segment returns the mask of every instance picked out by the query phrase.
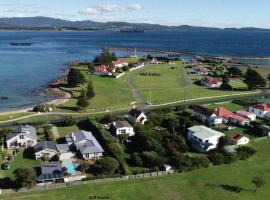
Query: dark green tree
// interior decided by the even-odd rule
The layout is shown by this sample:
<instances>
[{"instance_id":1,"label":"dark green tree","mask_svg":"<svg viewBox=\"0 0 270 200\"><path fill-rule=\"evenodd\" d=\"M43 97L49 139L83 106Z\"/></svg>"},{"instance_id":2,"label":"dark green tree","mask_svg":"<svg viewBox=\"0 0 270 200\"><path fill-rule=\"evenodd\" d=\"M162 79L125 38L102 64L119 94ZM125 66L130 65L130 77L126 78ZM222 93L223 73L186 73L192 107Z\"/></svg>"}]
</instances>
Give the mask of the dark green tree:
<instances>
[{"instance_id":1,"label":"dark green tree","mask_svg":"<svg viewBox=\"0 0 270 200\"><path fill-rule=\"evenodd\" d=\"M68 86L73 87L75 87L81 84L84 84L85 82L85 78L83 74L77 69L73 68L71 68L67 77L68 85Z\"/></svg>"},{"instance_id":2,"label":"dark green tree","mask_svg":"<svg viewBox=\"0 0 270 200\"><path fill-rule=\"evenodd\" d=\"M25 187L29 189L30 188L34 186L36 181L36 174L34 170L30 168L17 168L19 169L15 170L14 174L16 178L17 183L22 187Z\"/></svg>"},{"instance_id":3,"label":"dark green tree","mask_svg":"<svg viewBox=\"0 0 270 200\"><path fill-rule=\"evenodd\" d=\"M251 69L248 69L244 77L244 81L247 85L249 90L256 89L260 87L264 87L266 86L266 82L264 78L255 70Z\"/></svg>"},{"instance_id":4,"label":"dark green tree","mask_svg":"<svg viewBox=\"0 0 270 200\"><path fill-rule=\"evenodd\" d=\"M96 64L112 65L112 61L116 61L117 59L117 58L114 52L110 53L108 49L103 49L101 54L98 56L96 56L93 62Z\"/></svg>"},{"instance_id":5,"label":"dark green tree","mask_svg":"<svg viewBox=\"0 0 270 200\"><path fill-rule=\"evenodd\" d=\"M77 124L77 120L74 116L70 115L68 115L64 117L64 120L65 126L69 126L67 127L73 126Z\"/></svg>"},{"instance_id":6,"label":"dark green tree","mask_svg":"<svg viewBox=\"0 0 270 200\"><path fill-rule=\"evenodd\" d=\"M89 104L86 93L85 91L82 91L80 96L78 97L77 106L81 109L85 108L89 106Z\"/></svg>"},{"instance_id":7,"label":"dark green tree","mask_svg":"<svg viewBox=\"0 0 270 200\"><path fill-rule=\"evenodd\" d=\"M228 68L228 73L230 76L231 77L238 77L243 76L243 74L241 70L237 67L232 67Z\"/></svg>"},{"instance_id":8,"label":"dark green tree","mask_svg":"<svg viewBox=\"0 0 270 200\"><path fill-rule=\"evenodd\" d=\"M90 99L96 96L95 95L93 84L91 80L89 81L88 81L86 93L87 98Z\"/></svg>"},{"instance_id":9,"label":"dark green tree","mask_svg":"<svg viewBox=\"0 0 270 200\"><path fill-rule=\"evenodd\" d=\"M134 166L141 167L143 164L143 162L139 154L140 153L135 152L133 154L132 152L131 159L131 164Z\"/></svg>"},{"instance_id":10,"label":"dark green tree","mask_svg":"<svg viewBox=\"0 0 270 200\"><path fill-rule=\"evenodd\" d=\"M255 186L255 192L257 192L258 188L261 188L265 183L264 179L260 176L258 176L254 177L251 181Z\"/></svg>"},{"instance_id":11,"label":"dark green tree","mask_svg":"<svg viewBox=\"0 0 270 200\"><path fill-rule=\"evenodd\" d=\"M116 169L120 168L119 167L119 162L115 159L111 157L104 157L104 158L97 160L95 164L100 174L111 175L115 173Z\"/></svg>"}]
</instances>

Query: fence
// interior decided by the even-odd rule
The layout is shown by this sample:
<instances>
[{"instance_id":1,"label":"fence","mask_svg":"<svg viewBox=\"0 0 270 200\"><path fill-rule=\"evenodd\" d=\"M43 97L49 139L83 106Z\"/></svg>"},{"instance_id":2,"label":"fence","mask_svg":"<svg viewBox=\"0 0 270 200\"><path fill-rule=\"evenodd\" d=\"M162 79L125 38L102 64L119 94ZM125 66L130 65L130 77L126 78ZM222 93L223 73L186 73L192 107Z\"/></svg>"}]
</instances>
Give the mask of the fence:
<instances>
[{"instance_id":1,"label":"fence","mask_svg":"<svg viewBox=\"0 0 270 200\"><path fill-rule=\"evenodd\" d=\"M55 183L43 185L37 185L30 189L24 188L20 188L4 189L0 190L0 194L4 195L7 194L20 193L27 192L31 192L44 190L51 189L63 188L76 185L96 184L103 183L109 183L114 182L125 181L135 179L140 179L145 178L156 177L174 173L174 170L168 170L170 171L166 171L152 172L134 175L130 175L112 178L97 179L82 181L78 181L66 183Z\"/></svg>"}]
</instances>

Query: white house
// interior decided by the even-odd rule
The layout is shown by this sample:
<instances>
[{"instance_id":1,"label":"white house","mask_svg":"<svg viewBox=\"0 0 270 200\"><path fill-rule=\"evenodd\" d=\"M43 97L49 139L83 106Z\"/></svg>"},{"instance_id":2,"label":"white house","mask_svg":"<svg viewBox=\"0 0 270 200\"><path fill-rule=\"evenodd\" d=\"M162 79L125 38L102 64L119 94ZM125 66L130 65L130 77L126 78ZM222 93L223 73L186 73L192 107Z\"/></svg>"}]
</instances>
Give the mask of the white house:
<instances>
[{"instance_id":1,"label":"white house","mask_svg":"<svg viewBox=\"0 0 270 200\"><path fill-rule=\"evenodd\" d=\"M202 122L205 123L209 124L210 125L215 125L222 124L223 120L222 118L217 116L214 112L214 110L210 109L200 106L195 106L194 111L195 111L193 115Z\"/></svg>"},{"instance_id":2,"label":"white house","mask_svg":"<svg viewBox=\"0 0 270 200\"><path fill-rule=\"evenodd\" d=\"M231 140L234 144L239 145L244 145L249 143L250 139L242 135L235 133L233 133L229 135L230 142Z\"/></svg>"},{"instance_id":3,"label":"white house","mask_svg":"<svg viewBox=\"0 0 270 200\"><path fill-rule=\"evenodd\" d=\"M248 111L251 113L255 114L257 117L262 118L269 118L270 108L270 104L264 103L260 104L254 105L253 106L249 106Z\"/></svg>"},{"instance_id":4,"label":"white house","mask_svg":"<svg viewBox=\"0 0 270 200\"><path fill-rule=\"evenodd\" d=\"M9 150L11 148L22 147L32 147L37 144L37 135L36 130L34 127L26 125L21 125L19 128L10 133L6 134L5 138L6 146Z\"/></svg>"},{"instance_id":5,"label":"white house","mask_svg":"<svg viewBox=\"0 0 270 200\"><path fill-rule=\"evenodd\" d=\"M146 120L147 122L147 117L144 113L143 111L140 111L134 108L135 109L133 109L129 112L128 117L127 115L129 121L133 121L138 123L145 124Z\"/></svg>"},{"instance_id":6,"label":"white house","mask_svg":"<svg viewBox=\"0 0 270 200\"><path fill-rule=\"evenodd\" d=\"M201 85L202 85L209 88L220 88L220 87L222 84L222 80L221 80L217 78L209 77L205 77L200 81Z\"/></svg>"},{"instance_id":7,"label":"white house","mask_svg":"<svg viewBox=\"0 0 270 200\"><path fill-rule=\"evenodd\" d=\"M77 148L76 149L83 159L90 160L95 160L101 158L103 155L104 150L103 149L91 132L83 131L84 130L80 130L76 132L66 136L65 138L69 147L73 148Z\"/></svg>"},{"instance_id":8,"label":"white house","mask_svg":"<svg viewBox=\"0 0 270 200\"><path fill-rule=\"evenodd\" d=\"M113 61L112 63L113 67L118 68L122 68L129 65L129 63L123 60L116 60L118 61Z\"/></svg>"},{"instance_id":9,"label":"white house","mask_svg":"<svg viewBox=\"0 0 270 200\"><path fill-rule=\"evenodd\" d=\"M117 121L113 123L114 128L115 130L115 134L118 135L126 134L130 136L128 137L131 137L135 135L134 129L128 122L124 121Z\"/></svg>"},{"instance_id":10,"label":"white house","mask_svg":"<svg viewBox=\"0 0 270 200\"><path fill-rule=\"evenodd\" d=\"M238 111L235 113L240 116L248 119L252 121L255 121L256 119L256 115L252 113L242 110Z\"/></svg>"},{"instance_id":11,"label":"white house","mask_svg":"<svg viewBox=\"0 0 270 200\"><path fill-rule=\"evenodd\" d=\"M45 141L37 143L34 147L34 152L36 160L41 159L49 160L55 156L56 154L57 156L57 149L55 144L50 141Z\"/></svg>"},{"instance_id":12,"label":"white house","mask_svg":"<svg viewBox=\"0 0 270 200\"><path fill-rule=\"evenodd\" d=\"M203 126L194 126L189 128L188 127L188 132L187 139L191 142L192 148L193 148L200 152L207 152L211 150L216 148L220 138L225 136L223 133L219 132L207 127Z\"/></svg>"}]
</instances>

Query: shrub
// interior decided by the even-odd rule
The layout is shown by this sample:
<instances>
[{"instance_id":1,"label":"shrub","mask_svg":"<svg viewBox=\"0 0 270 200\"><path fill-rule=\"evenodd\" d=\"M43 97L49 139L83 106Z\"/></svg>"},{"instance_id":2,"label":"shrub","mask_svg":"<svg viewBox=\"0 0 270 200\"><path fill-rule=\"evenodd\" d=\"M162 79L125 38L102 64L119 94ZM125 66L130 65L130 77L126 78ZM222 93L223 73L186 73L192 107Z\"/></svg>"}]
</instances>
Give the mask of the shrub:
<instances>
[{"instance_id":1,"label":"shrub","mask_svg":"<svg viewBox=\"0 0 270 200\"><path fill-rule=\"evenodd\" d=\"M256 150L250 147L244 146L240 147L237 149L237 154L239 159L241 160L245 160L252 156L256 153Z\"/></svg>"},{"instance_id":2,"label":"shrub","mask_svg":"<svg viewBox=\"0 0 270 200\"><path fill-rule=\"evenodd\" d=\"M15 170L14 174L16 178L16 182L17 182L19 186L24 187L30 188L34 186L35 184L36 174L34 170L30 168L17 168L19 169Z\"/></svg>"},{"instance_id":3,"label":"shrub","mask_svg":"<svg viewBox=\"0 0 270 200\"><path fill-rule=\"evenodd\" d=\"M148 152L144 151L146 152L142 152L141 155L140 155L143 161L143 165L146 167L151 168L158 166L158 167L162 167L164 163L163 158L159 156L156 152L150 151Z\"/></svg>"},{"instance_id":4,"label":"shrub","mask_svg":"<svg viewBox=\"0 0 270 200\"><path fill-rule=\"evenodd\" d=\"M69 126L67 127L73 126L77 124L77 120L74 116L70 115L64 117L64 122L65 126Z\"/></svg>"},{"instance_id":5,"label":"shrub","mask_svg":"<svg viewBox=\"0 0 270 200\"><path fill-rule=\"evenodd\" d=\"M132 152L131 159L131 164L134 166L141 167L143 164L143 162L139 154L140 153L135 152L133 154Z\"/></svg>"},{"instance_id":6,"label":"shrub","mask_svg":"<svg viewBox=\"0 0 270 200\"><path fill-rule=\"evenodd\" d=\"M208 156L209 160L215 165L220 165L224 163L224 158L223 154L217 152L212 152L214 153L210 153Z\"/></svg>"},{"instance_id":7,"label":"shrub","mask_svg":"<svg viewBox=\"0 0 270 200\"><path fill-rule=\"evenodd\" d=\"M95 164L97 169L99 170L97 172L101 174L110 175L114 174L116 170L119 166L119 162L115 159L111 157L104 157L104 158L97 160Z\"/></svg>"}]
</instances>

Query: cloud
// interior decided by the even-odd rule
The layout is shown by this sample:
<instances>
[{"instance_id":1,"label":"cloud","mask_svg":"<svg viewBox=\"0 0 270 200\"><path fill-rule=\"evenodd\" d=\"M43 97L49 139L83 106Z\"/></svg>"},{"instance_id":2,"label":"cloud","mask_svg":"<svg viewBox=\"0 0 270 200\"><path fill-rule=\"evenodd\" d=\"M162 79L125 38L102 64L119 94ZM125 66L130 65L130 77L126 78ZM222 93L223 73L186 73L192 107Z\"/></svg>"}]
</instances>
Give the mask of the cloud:
<instances>
[{"instance_id":1,"label":"cloud","mask_svg":"<svg viewBox=\"0 0 270 200\"><path fill-rule=\"evenodd\" d=\"M134 4L126 6L122 6L114 4L112 5L105 5L94 7L89 7L81 10L77 13L84 15L96 15L104 13L116 13L123 12L129 10L133 11L137 11L142 9L142 5L140 4Z\"/></svg>"},{"instance_id":2,"label":"cloud","mask_svg":"<svg viewBox=\"0 0 270 200\"><path fill-rule=\"evenodd\" d=\"M132 4L134 5L129 5L127 8L130 10L141 10L142 9L142 5L140 4Z\"/></svg>"}]
</instances>

